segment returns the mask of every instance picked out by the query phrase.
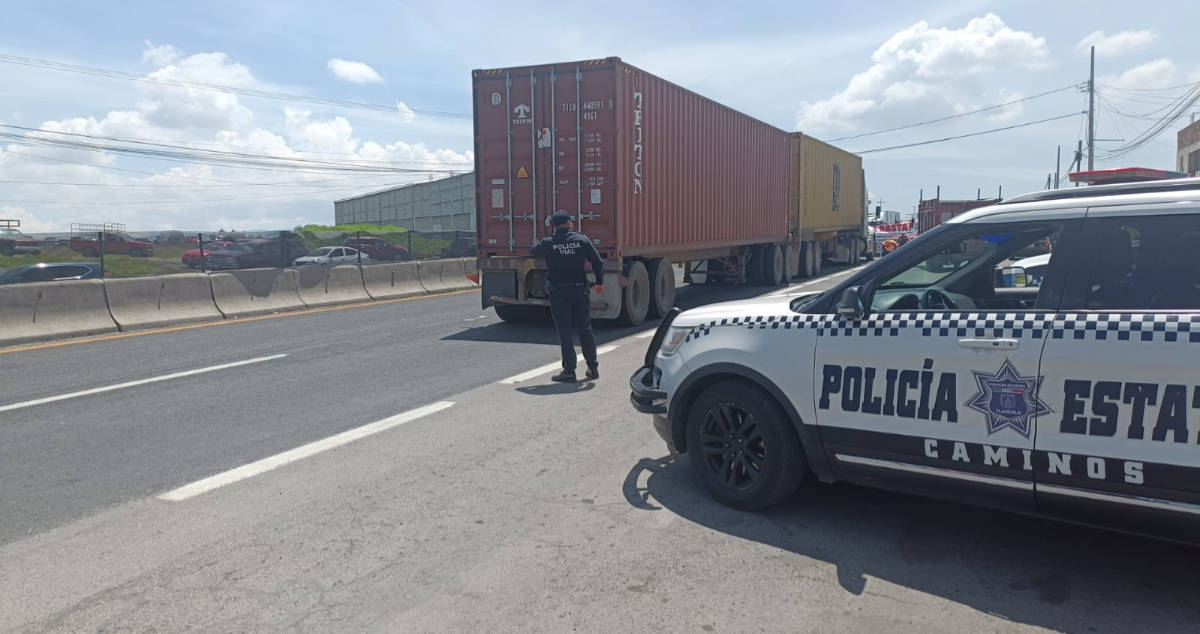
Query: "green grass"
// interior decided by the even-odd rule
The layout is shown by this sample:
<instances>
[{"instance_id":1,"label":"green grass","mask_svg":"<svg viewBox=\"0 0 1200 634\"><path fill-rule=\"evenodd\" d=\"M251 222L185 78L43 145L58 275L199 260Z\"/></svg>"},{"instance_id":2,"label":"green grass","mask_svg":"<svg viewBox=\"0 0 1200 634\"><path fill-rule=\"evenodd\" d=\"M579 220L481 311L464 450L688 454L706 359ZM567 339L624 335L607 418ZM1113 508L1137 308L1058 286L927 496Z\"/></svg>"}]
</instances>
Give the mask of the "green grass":
<instances>
[{"instance_id":1,"label":"green grass","mask_svg":"<svg viewBox=\"0 0 1200 634\"><path fill-rule=\"evenodd\" d=\"M132 258L127 255L109 255L105 256L105 270L113 277L124 277L167 274L180 272L179 267L145 258ZM31 255L0 256L0 267L5 269L43 262L99 262L98 258L87 258L78 253L64 247L52 247L43 250L41 254Z\"/></svg>"}]
</instances>

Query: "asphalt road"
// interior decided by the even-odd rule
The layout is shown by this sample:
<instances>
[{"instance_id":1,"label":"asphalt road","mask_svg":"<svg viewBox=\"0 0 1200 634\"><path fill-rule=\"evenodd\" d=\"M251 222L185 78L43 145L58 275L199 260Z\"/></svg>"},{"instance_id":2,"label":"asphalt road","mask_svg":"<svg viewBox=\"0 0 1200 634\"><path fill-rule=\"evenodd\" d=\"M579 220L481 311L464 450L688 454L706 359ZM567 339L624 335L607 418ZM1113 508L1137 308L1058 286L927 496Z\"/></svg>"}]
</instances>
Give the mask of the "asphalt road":
<instances>
[{"instance_id":1,"label":"asphalt road","mask_svg":"<svg viewBox=\"0 0 1200 634\"><path fill-rule=\"evenodd\" d=\"M1039 629L1085 632L1188 631L1200 618L1197 550L1160 542L849 486L808 485L793 501L764 513L744 514L718 506L703 495L686 462L670 458L645 417L628 407L627 377L640 363L648 329L600 328L602 381L574 386L549 384L549 370L517 383L505 379L556 361L557 349L549 326L512 326L479 309L477 294L464 294L164 332L0 354L0 629L36 631L165 630L471 631L475 630L952 631ZM684 288L679 303L688 306L763 293L755 288ZM204 372L42 403L37 400L197 370ZM834 282L824 279L799 290L818 290Z\"/></svg>"}]
</instances>

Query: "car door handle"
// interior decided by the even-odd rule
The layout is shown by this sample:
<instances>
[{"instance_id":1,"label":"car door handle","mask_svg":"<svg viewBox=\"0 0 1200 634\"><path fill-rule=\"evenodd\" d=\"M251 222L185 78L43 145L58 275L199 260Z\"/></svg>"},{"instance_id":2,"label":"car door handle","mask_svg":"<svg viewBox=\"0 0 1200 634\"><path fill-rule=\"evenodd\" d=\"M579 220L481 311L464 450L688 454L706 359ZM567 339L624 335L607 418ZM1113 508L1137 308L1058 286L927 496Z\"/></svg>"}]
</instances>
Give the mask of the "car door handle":
<instances>
[{"instance_id":1,"label":"car door handle","mask_svg":"<svg viewBox=\"0 0 1200 634\"><path fill-rule=\"evenodd\" d=\"M1003 349L1007 350L1019 348L1019 340L1010 338L964 338L958 340L959 346L968 349Z\"/></svg>"}]
</instances>

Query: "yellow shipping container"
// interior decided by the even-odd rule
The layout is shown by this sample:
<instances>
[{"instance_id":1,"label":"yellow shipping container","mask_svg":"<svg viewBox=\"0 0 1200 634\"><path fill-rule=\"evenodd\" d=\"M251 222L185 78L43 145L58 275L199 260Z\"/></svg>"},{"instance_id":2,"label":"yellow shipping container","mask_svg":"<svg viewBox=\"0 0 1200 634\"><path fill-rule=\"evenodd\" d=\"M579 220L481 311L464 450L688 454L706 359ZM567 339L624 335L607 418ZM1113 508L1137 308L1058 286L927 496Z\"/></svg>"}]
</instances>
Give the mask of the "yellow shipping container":
<instances>
[{"instance_id":1,"label":"yellow shipping container","mask_svg":"<svg viewBox=\"0 0 1200 634\"><path fill-rule=\"evenodd\" d=\"M804 240L827 240L840 231L861 230L865 212L865 188L861 157L800 133L792 133L792 166L789 207L790 227L793 235L802 235Z\"/></svg>"}]
</instances>

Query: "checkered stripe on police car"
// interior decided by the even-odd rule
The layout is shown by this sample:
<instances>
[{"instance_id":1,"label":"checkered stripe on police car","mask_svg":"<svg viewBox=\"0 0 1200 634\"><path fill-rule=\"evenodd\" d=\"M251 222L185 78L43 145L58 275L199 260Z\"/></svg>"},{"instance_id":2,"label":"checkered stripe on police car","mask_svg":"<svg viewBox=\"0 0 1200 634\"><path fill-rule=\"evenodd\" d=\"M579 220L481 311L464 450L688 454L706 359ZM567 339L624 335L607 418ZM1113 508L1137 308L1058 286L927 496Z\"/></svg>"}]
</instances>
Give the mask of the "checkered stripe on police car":
<instances>
[{"instance_id":1,"label":"checkered stripe on police car","mask_svg":"<svg viewBox=\"0 0 1200 634\"><path fill-rule=\"evenodd\" d=\"M824 321L833 316L818 314L794 314L790 315L762 315L724 318L712 321L695 327L693 331L685 338L685 342L711 334L712 328L716 327L729 326L763 330L768 329L800 330L808 328L817 328Z\"/></svg>"},{"instance_id":2,"label":"checkered stripe on police car","mask_svg":"<svg viewBox=\"0 0 1200 634\"><path fill-rule=\"evenodd\" d=\"M1200 343L1200 315L1173 313L1014 313L891 312L872 315L863 320L851 321L832 315L815 314L770 316L764 315L725 318L711 321L694 329L685 342L711 334L712 327L731 326L752 329L795 330L816 329L821 336L895 337L905 333L918 333L923 337L980 337L1040 339L1044 338L1101 341L1181 342Z\"/></svg>"}]
</instances>

